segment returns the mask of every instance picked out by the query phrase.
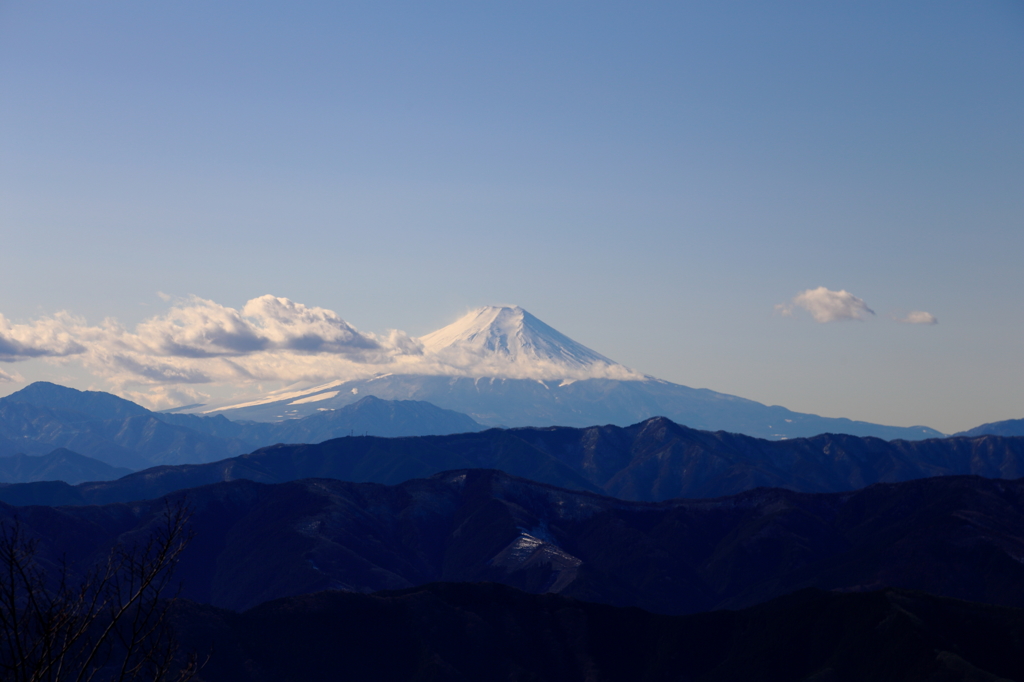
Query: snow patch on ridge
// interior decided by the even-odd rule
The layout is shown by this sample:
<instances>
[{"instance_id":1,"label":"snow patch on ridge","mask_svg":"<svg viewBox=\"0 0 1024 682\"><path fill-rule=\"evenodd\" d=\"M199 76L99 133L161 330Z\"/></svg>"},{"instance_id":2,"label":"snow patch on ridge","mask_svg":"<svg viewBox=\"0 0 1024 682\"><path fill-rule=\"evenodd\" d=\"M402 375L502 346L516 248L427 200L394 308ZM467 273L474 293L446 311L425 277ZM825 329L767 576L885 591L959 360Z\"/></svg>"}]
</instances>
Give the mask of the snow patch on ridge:
<instances>
[{"instance_id":1,"label":"snow patch on ridge","mask_svg":"<svg viewBox=\"0 0 1024 682\"><path fill-rule=\"evenodd\" d=\"M329 389L342 384L347 380L342 379L299 390L281 392L281 391L269 393L265 397L250 401L226 406L213 407L202 411L201 414L208 414L228 409L232 409L262 405L295 399L299 399L312 394ZM305 400L302 402L313 402L310 400ZM288 404L296 404L296 400ZM338 395L335 391L333 395Z\"/></svg>"},{"instance_id":2,"label":"snow patch on ridge","mask_svg":"<svg viewBox=\"0 0 1024 682\"><path fill-rule=\"evenodd\" d=\"M489 565L502 568L508 573L529 569L549 571L549 576L541 591L559 593L575 580L582 561L556 545L520 529L520 535L488 561Z\"/></svg>"},{"instance_id":3,"label":"snow patch on ridge","mask_svg":"<svg viewBox=\"0 0 1024 682\"><path fill-rule=\"evenodd\" d=\"M320 393L295 400L289 403L289 405L295 405L321 401L333 398L338 395L339 391L329 391L324 393Z\"/></svg>"}]
</instances>

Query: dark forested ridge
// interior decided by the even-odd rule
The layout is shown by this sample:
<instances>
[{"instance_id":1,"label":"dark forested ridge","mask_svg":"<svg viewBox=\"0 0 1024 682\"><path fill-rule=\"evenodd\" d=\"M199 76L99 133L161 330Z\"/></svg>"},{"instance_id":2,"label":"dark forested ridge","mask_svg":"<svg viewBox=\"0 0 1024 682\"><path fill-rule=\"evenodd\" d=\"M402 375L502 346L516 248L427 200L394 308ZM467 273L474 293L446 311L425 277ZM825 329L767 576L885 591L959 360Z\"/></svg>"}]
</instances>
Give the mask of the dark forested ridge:
<instances>
[{"instance_id":1,"label":"dark forested ridge","mask_svg":"<svg viewBox=\"0 0 1024 682\"><path fill-rule=\"evenodd\" d=\"M853 493L809 494L762 488L722 499L631 502L538 484L495 471L467 469L392 486L316 479L269 485L237 480L176 493L170 499L187 498L194 511L192 525L197 537L183 557L179 572L186 598L232 609L247 609L270 599L329 588L362 592L410 587L436 581L493 581L532 592L556 592L586 600L676 614L751 605L806 587L860 591L892 586L989 603L1024 606L1024 481L997 481L974 477L947 477L873 486ZM0 506L0 519L18 517L53 561L63 556L81 566L100 559L117 539L140 535L162 512L166 503L159 501L63 508Z\"/></svg>"},{"instance_id":2,"label":"dark forested ridge","mask_svg":"<svg viewBox=\"0 0 1024 682\"><path fill-rule=\"evenodd\" d=\"M186 648L213 652L200 678L209 682L239 682L344 679L402 682L424 680L583 682L589 680L616 682L747 682L751 680L806 680L895 682L1024 679L1024 612L892 589L860 594L838 594L809 589L749 609L673 617L588 603L555 595L530 595L498 584L433 584L408 590L371 594L325 592L270 602L241 614L179 601L173 619Z\"/></svg>"},{"instance_id":3,"label":"dark forested ridge","mask_svg":"<svg viewBox=\"0 0 1024 682\"><path fill-rule=\"evenodd\" d=\"M490 429L485 432L389 439L370 437L340 438L313 445L276 445L245 455L207 464L152 468L115 481L66 486L27 484L0 488L0 500L15 504L95 504L153 498L176 490L241 478L270 483L313 477L392 484L446 470L468 468L493 468L536 481L633 500L716 497L761 487L781 487L804 492L839 492L857 489L878 482L895 482L937 476L969 474L1008 479L1024 476L1024 438L981 437L888 442L877 439L833 434L776 442L731 433L696 431L659 417L628 427Z\"/></svg>"}]
</instances>

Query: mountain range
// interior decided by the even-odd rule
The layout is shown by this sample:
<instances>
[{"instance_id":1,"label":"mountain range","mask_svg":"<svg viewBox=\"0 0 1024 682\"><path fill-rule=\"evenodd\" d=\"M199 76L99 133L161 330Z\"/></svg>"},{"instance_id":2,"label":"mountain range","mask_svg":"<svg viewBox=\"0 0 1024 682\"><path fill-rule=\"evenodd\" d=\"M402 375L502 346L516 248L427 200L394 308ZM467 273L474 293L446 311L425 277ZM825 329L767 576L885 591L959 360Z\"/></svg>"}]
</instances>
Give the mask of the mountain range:
<instances>
[{"instance_id":1,"label":"mountain range","mask_svg":"<svg viewBox=\"0 0 1024 682\"><path fill-rule=\"evenodd\" d=\"M763 485L807 492L843 492L877 483L966 474L1013 480L1024 475L1024 439L989 436L893 442L828 433L811 438L774 441L721 432L696 431L659 417L625 428L609 426L580 429L566 427L498 429L472 433L401 438L344 437L317 444L277 445L215 462L150 468L113 481L83 483L73 486L60 482L16 484L0 487L0 500L16 504L99 504L153 498L176 490L243 478L264 483L276 483L311 477L393 484L451 469L494 468L535 481L632 500L657 501L680 497L699 498L734 494Z\"/></svg>"},{"instance_id":2,"label":"mountain range","mask_svg":"<svg viewBox=\"0 0 1024 682\"><path fill-rule=\"evenodd\" d=\"M352 433L397 436L436 434L478 430L482 427L467 416L418 401L387 401L368 396L341 409L318 411L305 418L279 423L238 423L219 415L210 417L153 412L109 393L77 390L45 382L37 382L0 400L0 458L21 454L42 456L60 447L116 467L137 470L157 465L216 461L275 443L316 442Z\"/></svg>"},{"instance_id":3,"label":"mountain range","mask_svg":"<svg viewBox=\"0 0 1024 682\"><path fill-rule=\"evenodd\" d=\"M50 477L65 479L0 485L0 527L18 524L44 567L67 565L74 581L107 560L112 547L145 541L169 505L187 504L193 537L176 570L183 589L171 608L171 622L186 649L213 652L198 680L318 679L338 674L386 680L440 679L977 680L1021 679L1024 634L1024 438L987 435L892 441L827 432L807 438L771 439L689 428L659 416L628 426L483 428L470 417L423 402L393 401L362 394L346 405L274 422L236 422L220 414L156 413L111 395L37 383L0 401L0 453L34 448L37 454L0 457L0 477L11 481ZM482 339L451 334L431 340L440 349L472 341L478 354L552 353L551 347L507 342L507 321ZM135 463L172 462L104 481L124 472L61 447L70 445ZM567 362L579 368L606 360L570 347ZM639 381L606 377L565 383ZM323 442L266 445L270 439ZM552 379L513 378L542 387ZM364 435L375 428L401 438ZM468 377L434 377L456 385ZM1012 421L978 428L1009 429Z\"/></svg>"},{"instance_id":4,"label":"mountain range","mask_svg":"<svg viewBox=\"0 0 1024 682\"><path fill-rule=\"evenodd\" d=\"M864 591L889 586L1014 607L1024 606L1024 480L996 481L975 477L942 477L895 484L879 484L851 493L811 494L764 488L717 499L632 502L544 485L489 469L446 472L392 486L314 478L272 485L239 480L181 491L161 499L95 506L60 507L0 505L0 519L6 524L17 518L24 533L35 539L42 559L85 568L105 559L112 544L143 536L178 499L189 505L195 539L183 555L176 575L183 583L182 597L240 611L273 599L329 589L363 592L411 587L437 581L498 582L533 593L553 592L589 601L673 614L749 606L807 587L846 591Z\"/></svg>"},{"instance_id":5,"label":"mountain range","mask_svg":"<svg viewBox=\"0 0 1024 682\"><path fill-rule=\"evenodd\" d=\"M705 389L694 389L644 375L613 361L558 332L528 312L516 306L489 306L472 311L456 322L419 339L423 353L412 362L400 364L374 376L331 381L304 389L262 396L242 403L208 406L192 406L183 411L221 414L236 420L279 421L313 414L317 409L342 407L368 394L391 400L420 400L467 414L485 426L587 426L609 424L624 426L659 415L700 430L722 430L773 439L811 436L826 432L894 439L921 439L939 437L942 433L924 426L898 427L804 414Z\"/></svg>"},{"instance_id":6,"label":"mountain range","mask_svg":"<svg viewBox=\"0 0 1024 682\"><path fill-rule=\"evenodd\" d=\"M58 448L45 455L32 456L21 454L12 456L0 457L0 482L20 483L40 481L61 481L71 484L93 481L105 481L119 478L133 472L129 469L113 467L96 459L84 456L63 448Z\"/></svg>"},{"instance_id":7,"label":"mountain range","mask_svg":"<svg viewBox=\"0 0 1024 682\"><path fill-rule=\"evenodd\" d=\"M954 435L966 437L973 437L981 435L994 435L1014 437L1017 436L1024 436L1024 419L1014 419L988 423Z\"/></svg>"}]
</instances>

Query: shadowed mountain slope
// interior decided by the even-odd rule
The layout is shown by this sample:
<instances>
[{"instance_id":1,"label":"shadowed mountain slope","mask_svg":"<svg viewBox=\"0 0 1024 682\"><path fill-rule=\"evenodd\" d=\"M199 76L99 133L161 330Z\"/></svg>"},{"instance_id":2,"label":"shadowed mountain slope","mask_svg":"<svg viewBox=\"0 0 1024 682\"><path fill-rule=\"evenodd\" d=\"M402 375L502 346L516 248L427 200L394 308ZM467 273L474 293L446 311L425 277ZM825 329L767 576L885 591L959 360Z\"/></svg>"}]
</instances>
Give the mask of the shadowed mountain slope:
<instances>
[{"instance_id":1,"label":"shadowed mountain slope","mask_svg":"<svg viewBox=\"0 0 1024 682\"><path fill-rule=\"evenodd\" d=\"M15 402L49 408L58 412L73 413L101 419L114 419L153 414L149 410L135 403L106 392L94 391L81 391L45 381L39 381L31 384L1 399L0 402Z\"/></svg>"},{"instance_id":2,"label":"shadowed mountain slope","mask_svg":"<svg viewBox=\"0 0 1024 682\"><path fill-rule=\"evenodd\" d=\"M41 455L61 446L114 466L141 469L164 463L177 463L190 461L209 462L240 454L248 449L246 444L238 440L217 438L167 423L152 413L103 419L86 414L14 401L9 397L0 401L0 455L28 454Z\"/></svg>"},{"instance_id":3,"label":"shadowed mountain slope","mask_svg":"<svg viewBox=\"0 0 1024 682\"><path fill-rule=\"evenodd\" d=\"M1024 476L1024 438L981 437L888 442L876 439L830 434L778 442L722 432L711 433L689 429L661 417L628 427L494 429L479 433L387 439L368 437L341 438L314 445L275 446L211 464L151 468L112 482L88 483L61 489L31 483L0 489L0 499L15 504L91 504L152 498L180 489L241 478L270 483L312 477L393 484L451 469L492 468L540 482L636 500L662 500L680 497L710 497L733 494L760 486L781 487L807 492L836 492L856 489L878 482L894 482L934 476L968 474L1010 479Z\"/></svg>"},{"instance_id":4,"label":"shadowed mountain slope","mask_svg":"<svg viewBox=\"0 0 1024 682\"><path fill-rule=\"evenodd\" d=\"M303 681L336 678L342 670L347 678L394 682L429 680L572 682L599 680L614 682L797 680L840 682L986 681L1024 678L1024 611L939 598L922 593L891 590L861 594L840 594L807 590L749 609L673 617L594 604L554 595L529 595L500 585L485 584L434 584L408 590L365 595L329 591L271 602L241 614L179 601L171 617L185 648L213 652L200 677L210 682Z\"/></svg>"},{"instance_id":5,"label":"shadowed mountain slope","mask_svg":"<svg viewBox=\"0 0 1024 682\"><path fill-rule=\"evenodd\" d=\"M440 408L428 402L409 400L384 400L371 396L366 396L354 403L339 409L324 410L304 418L285 421L271 425L270 437L276 442L287 443L317 443L344 435L370 435L390 438L442 434L475 432L483 429L480 425L465 414ZM258 428L264 424L247 424L246 428Z\"/></svg>"},{"instance_id":6,"label":"shadowed mountain slope","mask_svg":"<svg viewBox=\"0 0 1024 682\"><path fill-rule=\"evenodd\" d=\"M1014 419L997 422L988 423L954 435L961 437L977 437L983 435L994 435L1008 437L1024 436L1024 419Z\"/></svg>"},{"instance_id":7,"label":"shadowed mountain slope","mask_svg":"<svg viewBox=\"0 0 1024 682\"><path fill-rule=\"evenodd\" d=\"M763 488L727 498L652 503L630 502L546 486L485 469L444 473L394 486L315 479L270 485L238 480L175 493L169 500L189 499L196 538L184 555L177 575L184 583L184 597L226 608L244 609L275 598L334 588L362 592L410 587L436 581L493 581L535 593L554 592L586 600L676 614L751 605L806 587L860 591L892 586L1004 605L1024 607L1024 481L996 481L974 477L949 477L874 486L851 493L818 495ZM0 506L0 519L18 519L50 561L65 557L79 567L103 560L111 544L144 535L165 509L165 499L114 505L52 508Z\"/></svg>"},{"instance_id":8,"label":"shadowed mountain slope","mask_svg":"<svg viewBox=\"0 0 1024 682\"><path fill-rule=\"evenodd\" d=\"M38 456L18 455L7 457L0 457L0 483L16 483L42 481L64 481L70 484L75 484L85 481L99 481L116 479L133 472L129 469L112 467L98 460L78 454L63 448L59 448L47 454Z\"/></svg>"}]
</instances>

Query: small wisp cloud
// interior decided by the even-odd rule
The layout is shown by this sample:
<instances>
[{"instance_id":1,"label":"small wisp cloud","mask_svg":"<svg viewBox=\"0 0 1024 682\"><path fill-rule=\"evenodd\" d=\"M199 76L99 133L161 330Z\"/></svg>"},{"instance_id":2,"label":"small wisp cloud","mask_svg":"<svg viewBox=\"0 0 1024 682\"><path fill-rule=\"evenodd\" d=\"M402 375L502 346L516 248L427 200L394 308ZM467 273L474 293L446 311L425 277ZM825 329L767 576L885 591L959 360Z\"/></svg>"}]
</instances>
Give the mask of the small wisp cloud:
<instances>
[{"instance_id":1,"label":"small wisp cloud","mask_svg":"<svg viewBox=\"0 0 1024 682\"><path fill-rule=\"evenodd\" d=\"M933 325L938 324L937 317L928 312L922 311L912 311L904 315L895 315L894 319L899 322L908 324L927 325Z\"/></svg>"},{"instance_id":2,"label":"small wisp cloud","mask_svg":"<svg viewBox=\"0 0 1024 682\"><path fill-rule=\"evenodd\" d=\"M0 383L20 383L25 380L21 375L16 372L12 373L8 373L1 369L0 370Z\"/></svg>"},{"instance_id":3,"label":"small wisp cloud","mask_svg":"<svg viewBox=\"0 0 1024 682\"><path fill-rule=\"evenodd\" d=\"M844 290L834 291L830 290L825 287L804 290L793 298L790 303L777 305L776 309L781 315L789 317L794 315L795 308L800 308L810 313L816 322L824 323L847 320L863 320L875 314L865 303L862 299Z\"/></svg>"},{"instance_id":4,"label":"small wisp cloud","mask_svg":"<svg viewBox=\"0 0 1024 682\"><path fill-rule=\"evenodd\" d=\"M825 287L803 290L788 303L775 305L776 312L785 317L793 317L797 308L806 310L818 324L847 320L865 320L876 314L862 299L844 290L834 291ZM938 323L936 316L926 311L912 311L908 313L895 313L888 316L899 323L922 325L934 325Z\"/></svg>"}]
</instances>

